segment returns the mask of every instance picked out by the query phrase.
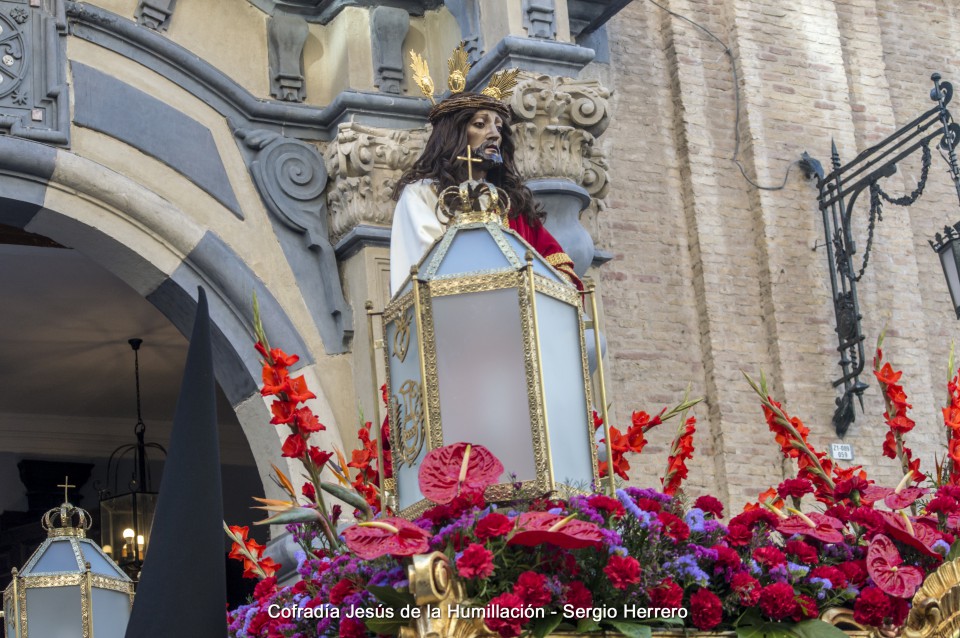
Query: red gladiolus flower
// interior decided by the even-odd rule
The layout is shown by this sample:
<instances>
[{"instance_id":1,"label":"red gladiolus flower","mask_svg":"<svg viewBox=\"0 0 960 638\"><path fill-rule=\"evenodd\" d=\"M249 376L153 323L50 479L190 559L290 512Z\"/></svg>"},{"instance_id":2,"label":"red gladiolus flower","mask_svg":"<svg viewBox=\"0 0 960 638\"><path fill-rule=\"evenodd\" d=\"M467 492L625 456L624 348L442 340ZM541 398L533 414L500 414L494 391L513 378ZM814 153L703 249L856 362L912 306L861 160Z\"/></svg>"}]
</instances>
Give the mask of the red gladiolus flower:
<instances>
[{"instance_id":1,"label":"red gladiolus flower","mask_svg":"<svg viewBox=\"0 0 960 638\"><path fill-rule=\"evenodd\" d=\"M513 528L513 520L502 514L494 512L485 516L479 520L475 529L475 533L478 539L486 541L491 538L503 536L509 533Z\"/></svg>"},{"instance_id":2,"label":"red gladiolus flower","mask_svg":"<svg viewBox=\"0 0 960 638\"><path fill-rule=\"evenodd\" d=\"M302 486L301 491L302 495L308 499L315 502L316 500L316 491L313 484L309 482L305 482Z\"/></svg>"},{"instance_id":3,"label":"red gladiolus flower","mask_svg":"<svg viewBox=\"0 0 960 638\"><path fill-rule=\"evenodd\" d=\"M711 629L720 623L722 619L722 607L720 599L712 592L706 588L702 588L690 596L691 618L693 623L698 629L706 631Z\"/></svg>"},{"instance_id":4,"label":"red gladiolus flower","mask_svg":"<svg viewBox=\"0 0 960 638\"><path fill-rule=\"evenodd\" d=\"M676 609L682 607L683 603L683 589L670 578L668 577L655 587L648 589L647 593L650 598L651 603L651 607L666 609Z\"/></svg>"},{"instance_id":5,"label":"red gladiolus flower","mask_svg":"<svg viewBox=\"0 0 960 638\"><path fill-rule=\"evenodd\" d=\"M271 410L273 417L269 423L276 425L293 423L295 417L297 404L289 401L274 400L271 406Z\"/></svg>"},{"instance_id":6,"label":"red gladiolus flower","mask_svg":"<svg viewBox=\"0 0 960 638\"><path fill-rule=\"evenodd\" d=\"M460 557L456 561L457 570L462 577L469 579L477 578L481 579L489 577L494 572L493 554L480 544L473 543L468 546Z\"/></svg>"},{"instance_id":7,"label":"red gladiolus flower","mask_svg":"<svg viewBox=\"0 0 960 638\"><path fill-rule=\"evenodd\" d=\"M602 570L608 577L611 584L614 588L621 590L625 590L635 583L639 582L641 573L639 562L634 558L630 556L621 556L616 553L610 556L606 567Z\"/></svg>"},{"instance_id":8,"label":"red gladiolus flower","mask_svg":"<svg viewBox=\"0 0 960 638\"><path fill-rule=\"evenodd\" d=\"M289 383L286 389L287 399L294 402L300 403L316 398L316 395L309 391L304 376L289 379Z\"/></svg>"},{"instance_id":9,"label":"red gladiolus flower","mask_svg":"<svg viewBox=\"0 0 960 638\"><path fill-rule=\"evenodd\" d=\"M893 385L899 380L902 375L902 371L894 371L890 363L886 362L880 370L875 370L874 373L879 382L885 385Z\"/></svg>"},{"instance_id":10,"label":"red gladiolus flower","mask_svg":"<svg viewBox=\"0 0 960 638\"><path fill-rule=\"evenodd\" d=\"M361 559L370 560L386 555L405 556L428 552L430 533L404 519L391 517L374 521L360 523L344 530L343 535L346 546Z\"/></svg>"},{"instance_id":11,"label":"red gladiolus flower","mask_svg":"<svg viewBox=\"0 0 960 638\"><path fill-rule=\"evenodd\" d=\"M425 456L419 471L419 485L421 493L427 498L438 504L450 503L461 492L482 493L487 487L496 483L505 469L500 462L485 446L457 443L432 450Z\"/></svg>"},{"instance_id":12,"label":"red gladiolus flower","mask_svg":"<svg viewBox=\"0 0 960 638\"><path fill-rule=\"evenodd\" d=\"M723 503L718 499L709 495L704 495L697 498L693 506L700 509L706 514L711 514L719 519L723 519Z\"/></svg>"},{"instance_id":13,"label":"red gladiolus flower","mask_svg":"<svg viewBox=\"0 0 960 638\"><path fill-rule=\"evenodd\" d=\"M912 430L915 426L915 421L904 415L897 415L891 419L885 421L892 431L902 433L906 433Z\"/></svg>"},{"instance_id":14,"label":"red gladiolus flower","mask_svg":"<svg viewBox=\"0 0 960 638\"><path fill-rule=\"evenodd\" d=\"M282 368L275 368L266 364L262 371L262 376L263 386L260 393L264 396L269 396L278 394L287 390L289 378L287 370Z\"/></svg>"},{"instance_id":15,"label":"red gladiolus flower","mask_svg":"<svg viewBox=\"0 0 960 638\"><path fill-rule=\"evenodd\" d=\"M904 567L902 557L893 542L887 537L881 534L872 539L868 548L866 561L868 573L878 587L885 593L895 597L907 598L912 596L923 583L923 572L917 567L908 565Z\"/></svg>"},{"instance_id":16,"label":"red gladiolus flower","mask_svg":"<svg viewBox=\"0 0 960 638\"><path fill-rule=\"evenodd\" d=\"M565 517L560 515L546 512L525 512L518 517L516 526L517 530L508 541L508 545L521 545L534 546L544 543L552 544L566 549L575 549L587 547L599 547L603 540L600 530L595 524L574 519L573 515Z\"/></svg>"},{"instance_id":17,"label":"red gladiolus flower","mask_svg":"<svg viewBox=\"0 0 960 638\"><path fill-rule=\"evenodd\" d=\"M300 432L307 434L320 431L326 430L325 426L321 424L310 408L304 407L296 411L295 416L295 420L296 426Z\"/></svg>"},{"instance_id":18,"label":"red gladiolus flower","mask_svg":"<svg viewBox=\"0 0 960 638\"><path fill-rule=\"evenodd\" d=\"M322 468L329 460L333 455L332 453L322 450L315 446L311 446L308 451L309 456L311 460L318 468Z\"/></svg>"},{"instance_id":19,"label":"red gladiolus flower","mask_svg":"<svg viewBox=\"0 0 960 638\"><path fill-rule=\"evenodd\" d=\"M774 583L761 588L758 603L762 614L773 620L782 620L793 616L797 611L796 595L792 586L786 583Z\"/></svg>"},{"instance_id":20,"label":"red gladiolus flower","mask_svg":"<svg viewBox=\"0 0 960 638\"><path fill-rule=\"evenodd\" d=\"M693 438L695 431L696 418L692 415L680 427L672 443L665 473L661 480L664 494L673 496L679 488L683 479L688 476L688 469L685 463L692 457L694 451Z\"/></svg>"},{"instance_id":21,"label":"red gladiolus flower","mask_svg":"<svg viewBox=\"0 0 960 638\"><path fill-rule=\"evenodd\" d=\"M300 434L290 434L287 438L282 446L282 456L290 458L302 458L307 450L306 442Z\"/></svg>"},{"instance_id":22,"label":"red gladiolus flower","mask_svg":"<svg viewBox=\"0 0 960 638\"><path fill-rule=\"evenodd\" d=\"M891 605L890 598L877 587L866 587L860 594L854 602L854 621L866 625L878 627L885 624L885 619L890 615Z\"/></svg>"},{"instance_id":23,"label":"red gladiolus flower","mask_svg":"<svg viewBox=\"0 0 960 638\"><path fill-rule=\"evenodd\" d=\"M550 603L552 597L550 592L547 588L547 580L545 576L529 571L525 571L519 576L516 583L513 588L513 593L520 597L524 604L528 606L541 607Z\"/></svg>"}]
</instances>

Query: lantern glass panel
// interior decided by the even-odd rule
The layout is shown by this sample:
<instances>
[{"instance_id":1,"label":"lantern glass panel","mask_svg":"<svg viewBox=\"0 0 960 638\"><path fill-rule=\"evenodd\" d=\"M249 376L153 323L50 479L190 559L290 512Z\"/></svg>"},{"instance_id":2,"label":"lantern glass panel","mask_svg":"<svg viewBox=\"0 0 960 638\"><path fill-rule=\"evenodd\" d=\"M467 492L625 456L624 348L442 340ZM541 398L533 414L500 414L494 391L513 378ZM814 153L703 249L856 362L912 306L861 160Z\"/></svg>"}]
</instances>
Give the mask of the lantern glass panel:
<instances>
[{"instance_id":1,"label":"lantern glass panel","mask_svg":"<svg viewBox=\"0 0 960 638\"><path fill-rule=\"evenodd\" d=\"M428 448L425 430L421 429L423 413L426 408L425 390L421 380L419 341L413 307L407 307L396 318L385 325L385 340L390 369L389 388L390 401L396 405L399 414L391 417L395 436L399 437L399 442L394 443L392 452L394 477L398 483L399 507L405 508L421 498L419 490L418 473L419 465Z\"/></svg>"},{"instance_id":2,"label":"lantern glass panel","mask_svg":"<svg viewBox=\"0 0 960 638\"><path fill-rule=\"evenodd\" d=\"M509 268L510 264L493 238L485 228L458 230L452 241L449 248L436 272L436 276L440 276L470 272ZM429 258L425 263L433 263Z\"/></svg>"},{"instance_id":3,"label":"lantern glass panel","mask_svg":"<svg viewBox=\"0 0 960 638\"><path fill-rule=\"evenodd\" d=\"M34 574L52 572L76 572L81 568L74 553L69 538L64 538L50 543L46 550L29 570L24 572L24 574Z\"/></svg>"},{"instance_id":4,"label":"lantern glass panel","mask_svg":"<svg viewBox=\"0 0 960 638\"><path fill-rule=\"evenodd\" d=\"M5 635L10 637L15 638L15 611L12 593L9 595L5 595L3 600L4 604L4 614L6 633Z\"/></svg>"},{"instance_id":5,"label":"lantern glass panel","mask_svg":"<svg viewBox=\"0 0 960 638\"><path fill-rule=\"evenodd\" d=\"M462 441L485 445L522 481L536 478L530 425L531 421L518 295L515 287L491 291L435 297L432 302L437 358L437 369L444 445Z\"/></svg>"},{"instance_id":6,"label":"lantern glass panel","mask_svg":"<svg viewBox=\"0 0 960 638\"><path fill-rule=\"evenodd\" d=\"M67 586L63 587L50 587L26 588L27 636L65 638L83 638L83 627L81 609L82 590L80 586ZM70 543L64 543L68 548Z\"/></svg>"},{"instance_id":7,"label":"lantern glass panel","mask_svg":"<svg viewBox=\"0 0 960 638\"><path fill-rule=\"evenodd\" d=\"M77 539L83 558L85 561L90 563L92 573L107 576L114 578L123 578L124 574L116 565L107 560L94 545L89 539Z\"/></svg>"},{"instance_id":8,"label":"lantern glass panel","mask_svg":"<svg viewBox=\"0 0 960 638\"><path fill-rule=\"evenodd\" d=\"M535 274L542 276L551 281L556 282L568 283L566 279L558 275L553 269L549 268L541 257L535 253L533 264L533 270ZM504 232L504 236L508 244L513 250L521 263L525 263L525 256L530 247L522 242L515 236L511 233Z\"/></svg>"},{"instance_id":9,"label":"lantern glass panel","mask_svg":"<svg viewBox=\"0 0 960 638\"><path fill-rule=\"evenodd\" d=\"M957 246L957 240L952 240L947 242L941 250L939 255L953 304L955 308L960 307L960 273L958 270L957 258L955 252L960 246Z\"/></svg>"},{"instance_id":10,"label":"lantern glass panel","mask_svg":"<svg viewBox=\"0 0 960 638\"><path fill-rule=\"evenodd\" d=\"M91 598L93 614L93 635L97 638L124 638L131 610L129 594L97 587L92 587Z\"/></svg>"},{"instance_id":11,"label":"lantern glass panel","mask_svg":"<svg viewBox=\"0 0 960 638\"><path fill-rule=\"evenodd\" d=\"M555 480L574 487L589 488L593 475L591 456L582 451L590 449L591 439L587 418L586 387L583 369L583 355L579 332L579 309L569 304L537 292L536 303L545 390L545 402L549 440Z\"/></svg>"}]
</instances>

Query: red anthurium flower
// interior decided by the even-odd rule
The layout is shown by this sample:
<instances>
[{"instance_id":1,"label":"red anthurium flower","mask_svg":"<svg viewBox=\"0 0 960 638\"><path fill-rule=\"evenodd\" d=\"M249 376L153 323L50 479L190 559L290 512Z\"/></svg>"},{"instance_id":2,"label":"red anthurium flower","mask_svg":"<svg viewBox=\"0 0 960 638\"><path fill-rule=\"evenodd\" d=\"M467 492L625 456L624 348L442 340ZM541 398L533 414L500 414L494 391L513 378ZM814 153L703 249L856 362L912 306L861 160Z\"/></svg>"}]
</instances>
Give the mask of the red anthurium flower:
<instances>
[{"instance_id":1,"label":"red anthurium flower","mask_svg":"<svg viewBox=\"0 0 960 638\"><path fill-rule=\"evenodd\" d=\"M441 505L449 503L462 492L473 492L482 493L487 487L496 483L504 470L502 463L485 447L466 443L457 443L432 450L424 458L419 473L419 485L421 493L433 502Z\"/></svg>"},{"instance_id":2,"label":"red anthurium flower","mask_svg":"<svg viewBox=\"0 0 960 638\"><path fill-rule=\"evenodd\" d=\"M884 511L878 511L884 522L884 532L895 539L917 549L922 553L932 558L943 558L940 554L931 549L934 543L940 539L940 534L929 527L921 524L914 524L910 517L906 516L903 512L895 513Z\"/></svg>"},{"instance_id":3,"label":"red anthurium flower","mask_svg":"<svg viewBox=\"0 0 960 638\"><path fill-rule=\"evenodd\" d=\"M923 572L917 567L903 564L903 560L893 541L881 534L872 539L868 548L866 561L868 573L876 585L884 592L892 596L907 598L912 597L923 582Z\"/></svg>"},{"instance_id":4,"label":"red anthurium flower","mask_svg":"<svg viewBox=\"0 0 960 638\"><path fill-rule=\"evenodd\" d=\"M908 487L897 492L895 491L885 497L884 500L885 505L893 510L897 510L905 508L913 504L919 498L929 492L928 488Z\"/></svg>"},{"instance_id":5,"label":"red anthurium flower","mask_svg":"<svg viewBox=\"0 0 960 638\"><path fill-rule=\"evenodd\" d=\"M861 491L861 499L872 502L884 499L889 495L893 494L894 490L891 488L872 484Z\"/></svg>"},{"instance_id":6,"label":"red anthurium flower","mask_svg":"<svg viewBox=\"0 0 960 638\"><path fill-rule=\"evenodd\" d=\"M526 512L517 517L517 530L508 541L508 545L518 545L533 546L546 543L569 549L600 546L603 540L600 530L595 524L575 519L574 515L564 516L547 512Z\"/></svg>"},{"instance_id":7,"label":"red anthurium flower","mask_svg":"<svg viewBox=\"0 0 960 638\"><path fill-rule=\"evenodd\" d=\"M844 525L837 519L823 514L815 513L804 514L797 511L793 516L780 520L777 524L777 530L785 535L802 534L829 543L838 543L843 541L843 534L839 531Z\"/></svg>"},{"instance_id":8,"label":"red anthurium flower","mask_svg":"<svg viewBox=\"0 0 960 638\"><path fill-rule=\"evenodd\" d=\"M372 560L385 555L408 556L429 551L429 543L430 533L420 528L407 520L395 517L391 517L368 522L363 522L346 529L343 533L344 540L348 548L360 558L366 560Z\"/></svg>"}]
</instances>

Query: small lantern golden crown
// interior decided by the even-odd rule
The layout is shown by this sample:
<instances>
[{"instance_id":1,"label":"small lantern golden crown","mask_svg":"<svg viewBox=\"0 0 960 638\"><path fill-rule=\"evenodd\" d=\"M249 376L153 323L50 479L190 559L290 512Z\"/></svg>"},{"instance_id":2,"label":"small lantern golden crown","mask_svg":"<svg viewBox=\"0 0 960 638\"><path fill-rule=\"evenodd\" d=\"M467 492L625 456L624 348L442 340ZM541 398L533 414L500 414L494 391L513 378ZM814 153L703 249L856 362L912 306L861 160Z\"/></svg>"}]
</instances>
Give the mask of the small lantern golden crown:
<instances>
[{"instance_id":1,"label":"small lantern golden crown","mask_svg":"<svg viewBox=\"0 0 960 638\"><path fill-rule=\"evenodd\" d=\"M466 85L466 78L471 67L465 47L465 42L461 41L448 60L449 73L447 83L452 95L464 92ZM493 75L490 81L480 94L501 102L510 97L517 83L518 69L500 70ZM427 62L416 52L410 51L412 72L414 80L422 92L431 102L435 108L439 106L434 93L436 84L431 79ZM487 108L487 102L478 101L478 108ZM470 105L462 104L458 108L468 107Z\"/></svg>"}]
</instances>

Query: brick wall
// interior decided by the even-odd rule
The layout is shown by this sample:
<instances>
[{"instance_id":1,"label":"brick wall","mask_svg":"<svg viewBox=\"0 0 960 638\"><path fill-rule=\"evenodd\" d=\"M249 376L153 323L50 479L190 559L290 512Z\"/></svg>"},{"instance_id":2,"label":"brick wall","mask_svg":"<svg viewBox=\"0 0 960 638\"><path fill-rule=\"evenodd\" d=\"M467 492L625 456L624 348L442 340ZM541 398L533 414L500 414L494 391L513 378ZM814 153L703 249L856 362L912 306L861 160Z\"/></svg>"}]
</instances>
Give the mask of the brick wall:
<instances>
[{"instance_id":1,"label":"brick wall","mask_svg":"<svg viewBox=\"0 0 960 638\"><path fill-rule=\"evenodd\" d=\"M805 150L829 167L832 140L844 163L932 106L929 76L934 69L959 82L956 48L960 11L944 2L909 3L872 0L785 2L781 0L663 0L660 4L705 26L730 48L730 58L709 35L647 1L632 2L609 23L611 64L594 64L585 71L614 89L612 124L601 139L610 160L612 189L594 227L596 243L616 256L601 272L609 344L608 373L614 425L627 426L632 409L656 410L679 400L687 387L706 400L695 411L700 422L687 490L693 495L712 491L735 509L796 470L781 460L756 398L741 374L766 374L775 397L811 428L811 441L821 450L838 440L830 423L838 394L830 384L840 374L821 217L816 204L816 187L794 166L782 190L758 189L745 179L734 162L736 101L730 61L737 63L740 102L739 157L749 179L767 187L781 185L787 169ZM859 288L868 359L880 331L887 326L885 354L903 374L917 426L907 439L929 471L945 440L939 408L944 400L947 353L959 331L937 258L926 242L937 230L960 219L955 190L935 151L928 188L920 202L909 210L886 205L867 272ZM901 476L894 462L881 457L883 402L867 364L865 406L845 439L874 480L891 485ZM634 483L656 486L675 423L649 435L650 445L641 457L632 459ZM882 186L895 196L913 189L919 174L919 156L906 161ZM866 243L868 202L860 201L854 211L860 260Z\"/></svg>"}]
</instances>

